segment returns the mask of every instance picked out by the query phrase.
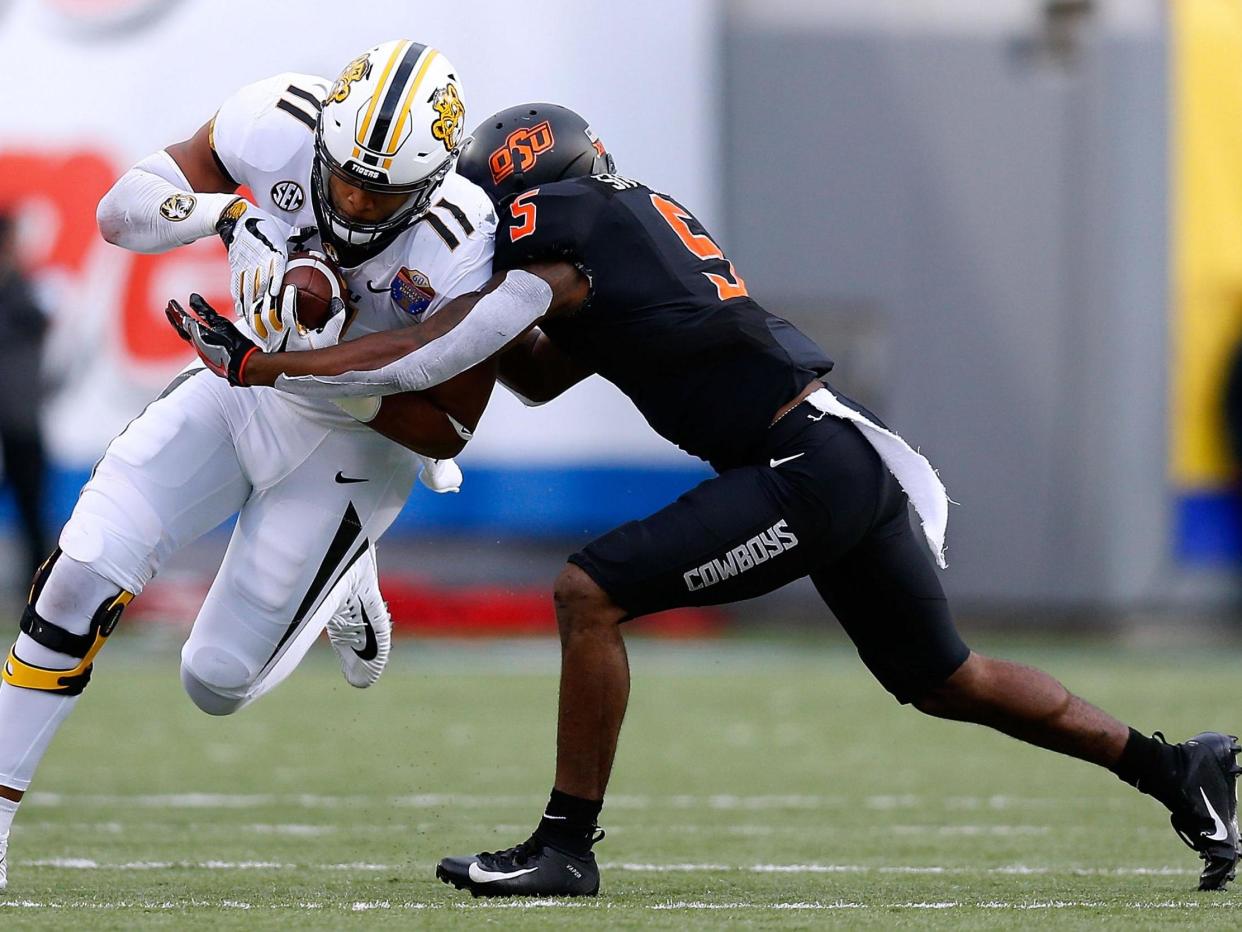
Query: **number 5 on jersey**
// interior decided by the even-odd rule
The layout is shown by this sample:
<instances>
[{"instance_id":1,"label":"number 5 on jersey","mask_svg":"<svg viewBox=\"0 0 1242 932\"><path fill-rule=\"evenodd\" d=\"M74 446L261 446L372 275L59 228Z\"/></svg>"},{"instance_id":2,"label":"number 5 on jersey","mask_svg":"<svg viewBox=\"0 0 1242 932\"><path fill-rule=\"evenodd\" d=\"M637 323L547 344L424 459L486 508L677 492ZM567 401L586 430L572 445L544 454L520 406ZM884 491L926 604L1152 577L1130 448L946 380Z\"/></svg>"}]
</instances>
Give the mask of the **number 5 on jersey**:
<instances>
[{"instance_id":1,"label":"number 5 on jersey","mask_svg":"<svg viewBox=\"0 0 1242 932\"><path fill-rule=\"evenodd\" d=\"M540 191L537 187L524 192L514 199L510 207L511 215L518 223L510 227L510 241L515 242L533 233L536 227L536 205L529 201Z\"/></svg>"},{"instance_id":2,"label":"number 5 on jersey","mask_svg":"<svg viewBox=\"0 0 1242 932\"><path fill-rule=\"evenodd\" d=\"M717 244L706 234L695 234L686 222L692 219L691 215L674 202L658 194L652 193L650 197L652 203L688 250L702 261L724 261L728 267L728 275L705 272L701 273L715 285L719 299L724 301L749 295L744 281L738 274L732 262L727 260Z\"/></svg>"}]
</instances>

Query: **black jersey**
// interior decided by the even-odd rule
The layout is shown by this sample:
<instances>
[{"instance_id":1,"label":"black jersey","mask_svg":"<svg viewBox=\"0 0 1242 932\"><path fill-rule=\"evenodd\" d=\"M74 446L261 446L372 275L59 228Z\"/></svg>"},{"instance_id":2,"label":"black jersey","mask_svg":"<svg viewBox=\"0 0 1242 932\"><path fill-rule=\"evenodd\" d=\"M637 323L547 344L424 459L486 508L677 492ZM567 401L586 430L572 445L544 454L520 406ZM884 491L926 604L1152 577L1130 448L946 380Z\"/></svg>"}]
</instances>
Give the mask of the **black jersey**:
<instances>
[{"instance_id":1,"label":"black jersey","mask_svg":"<svg viewBox=\"0 0 1242 932\"><path fill-rule=\"evenodd\" d=\"M560 181L523 192L503 209L496 237L495 269L514 269L533 259L564 258L577 264L591 281L590 299L577 313L545 321L541 328L557 347L620 387L659 434L719 469L739 465L755 455L777 410L833 365L821 349L790 323L765 311L748 295L745 284L700 223L677 202L638 183L613 175L597 175Z\"/></svg>"}]
</instances>

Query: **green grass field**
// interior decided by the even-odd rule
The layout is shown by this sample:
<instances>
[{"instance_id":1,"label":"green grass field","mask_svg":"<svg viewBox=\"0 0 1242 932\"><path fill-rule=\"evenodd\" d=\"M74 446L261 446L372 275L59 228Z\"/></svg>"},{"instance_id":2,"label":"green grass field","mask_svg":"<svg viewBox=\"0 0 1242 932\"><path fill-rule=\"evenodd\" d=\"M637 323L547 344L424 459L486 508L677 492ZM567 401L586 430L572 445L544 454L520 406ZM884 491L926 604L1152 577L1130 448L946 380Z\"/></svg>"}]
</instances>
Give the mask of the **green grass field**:
<instances>
[{"instance_id":1,"label":"green grass field","mask_svg":"<svg viewBox=\"0 0 1242 932\"><path fill-rule=\"evenodd\" d=\"M132 639L110 645L80 706L60 735L15 826L10 849L10 888L0 896L0 929L303 929L581 926L633 927L1076 928L1237 927L1242 921L1242 894L1196 894L1198 860L1171 834L1163 810L1102 771L1031 749L977 728L932 721L892 703L845 647L830 643L631 644L634 690L597 854L604 867L602 895L595 901L478 902L434 880L434 864L441 855L507 846L525 838L540 812L551 779L557 650L553 643L402 646L381 684L366 693L347 688L324 646L282 688L234 718L209 719L180 694L174 653ZM1238 680L1231 651L1171 654L1102 646L1062 648L988 644L978 646L1047 667L1080 692L1147 730L1162 728L1171 736L1242 724L1220 704Z\"/></svg>"}]
</instances>

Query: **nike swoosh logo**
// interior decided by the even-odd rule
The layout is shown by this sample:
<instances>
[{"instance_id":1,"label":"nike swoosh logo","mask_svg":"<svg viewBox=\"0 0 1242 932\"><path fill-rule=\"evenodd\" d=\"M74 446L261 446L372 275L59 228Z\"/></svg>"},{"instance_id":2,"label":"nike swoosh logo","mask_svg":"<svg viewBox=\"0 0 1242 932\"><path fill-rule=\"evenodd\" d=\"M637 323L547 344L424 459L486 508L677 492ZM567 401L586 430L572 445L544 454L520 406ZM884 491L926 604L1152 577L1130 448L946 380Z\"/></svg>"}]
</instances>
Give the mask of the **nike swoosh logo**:
<instances>
[{"instance_id":1,"label":"nike swoosh logo","mask_svg":"<svg viewBox=\"0 0 1242 932\"><path fill-rule=\"evenodd\" d=\"M468 872L469 878L476 883L488 883L515 878L539 870L535 867L508 872L490 871L481 868L477 862L473 862L469 865Z\"/></svg>"},{"instance_id":2,"label":"nike swoosh logo","mask_svg":"<svg viewBox=\"0 0 1242 932\"><path fill-rule=\"evenodd\" d=\"M797 459L806 453L802 452L782 459L770 459L770 467L775 468L781 465Z\"/></svg>"},{"instance_id":3,"label":"nike swoosh logo","mask_svg":"<svg viewBox=\"0 0 1242 932\"><path fill-rule=\"evenodd\" d=\"M367 290L375 294L387 294L391 292L391 287L387 286L382 288L373 287L372 281L368 280L366 283Z\"/></svg>"},{"instance_id":4,"label":"nike swoosh logo","mask_svg":"<svg viewBox=\"0 0 1242 932\"><path fill-rule=\"evenodd\" d=\"M1220 841L1227 839L1227 828L1211 804L1207 797L1204 789L1200 787L1201 795L1215 826L1215 830L1212 834L1202 833L1207 840Z\"/></svg>"},{"instance_id":5,"label":"nike swoosh logo","mask_svg":"<svg viewBox=\"0 0 1242 932\"><path fill-rule=\"evenodd\" d=\"M280 252L277 248L263 233L259 227L259 219L252 217L245 222L244 226L253 236L269 248L272 252L276 253Z\"/></svg>"},{"instance_id":6,"label":"nike swoosh logo","mask_svg":"<svg viewBox=\"0 0 1242 932\"><path fill-rule=\"evenodd\" d=\"M338 471L334 481L341 484L365 482L370 480L367 478L353 478L344 476L342 471Z\"/></svg>"},{"instance_id":7,"label":"nike swoosh logo","mask_svg":"<svg viewBox=\"0 0 1242 932\"><path fill-rule=\"evenodd\" d=\"M472 439L473 435L472 431L463 424L455 419L445 411L445 415L460 438L466 441Z\"/></svg>"},{"instance_id":8,"label":"nike swoosh logo","mask_svg":"<svg viewBox=\"0 0 1242 932\"><path fill-rule=\"evenodd\" d=\"M372 624L365 611L365 607L360 606L361 617L365 628L366 640L363 649L353 649L355 654L363 661L368 661L373 660L377 656L378 650L377 639Z\"/></svg>"}]
</instances>

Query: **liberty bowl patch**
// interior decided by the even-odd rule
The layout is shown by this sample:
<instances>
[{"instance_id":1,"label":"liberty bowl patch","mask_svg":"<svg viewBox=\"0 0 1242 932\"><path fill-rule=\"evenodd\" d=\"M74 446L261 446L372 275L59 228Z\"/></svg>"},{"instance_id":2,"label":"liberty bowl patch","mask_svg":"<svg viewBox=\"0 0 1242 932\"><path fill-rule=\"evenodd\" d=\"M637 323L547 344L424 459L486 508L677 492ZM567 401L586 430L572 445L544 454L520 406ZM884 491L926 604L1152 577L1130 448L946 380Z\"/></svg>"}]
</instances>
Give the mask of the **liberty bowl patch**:
<instances>
[{"instance_id":1,"label":"liberty bowl patch","mask_svg":"<svg viewBox=\"0 0 1242 932\"><path fill-rule=\"evenodd\" d=\"M412 316L417 317L426 310L436 294L427 276L420 271L402 267L392 281L390 288L390 294L393 301L399 308Z\"/></svg>"}]
</instances>

